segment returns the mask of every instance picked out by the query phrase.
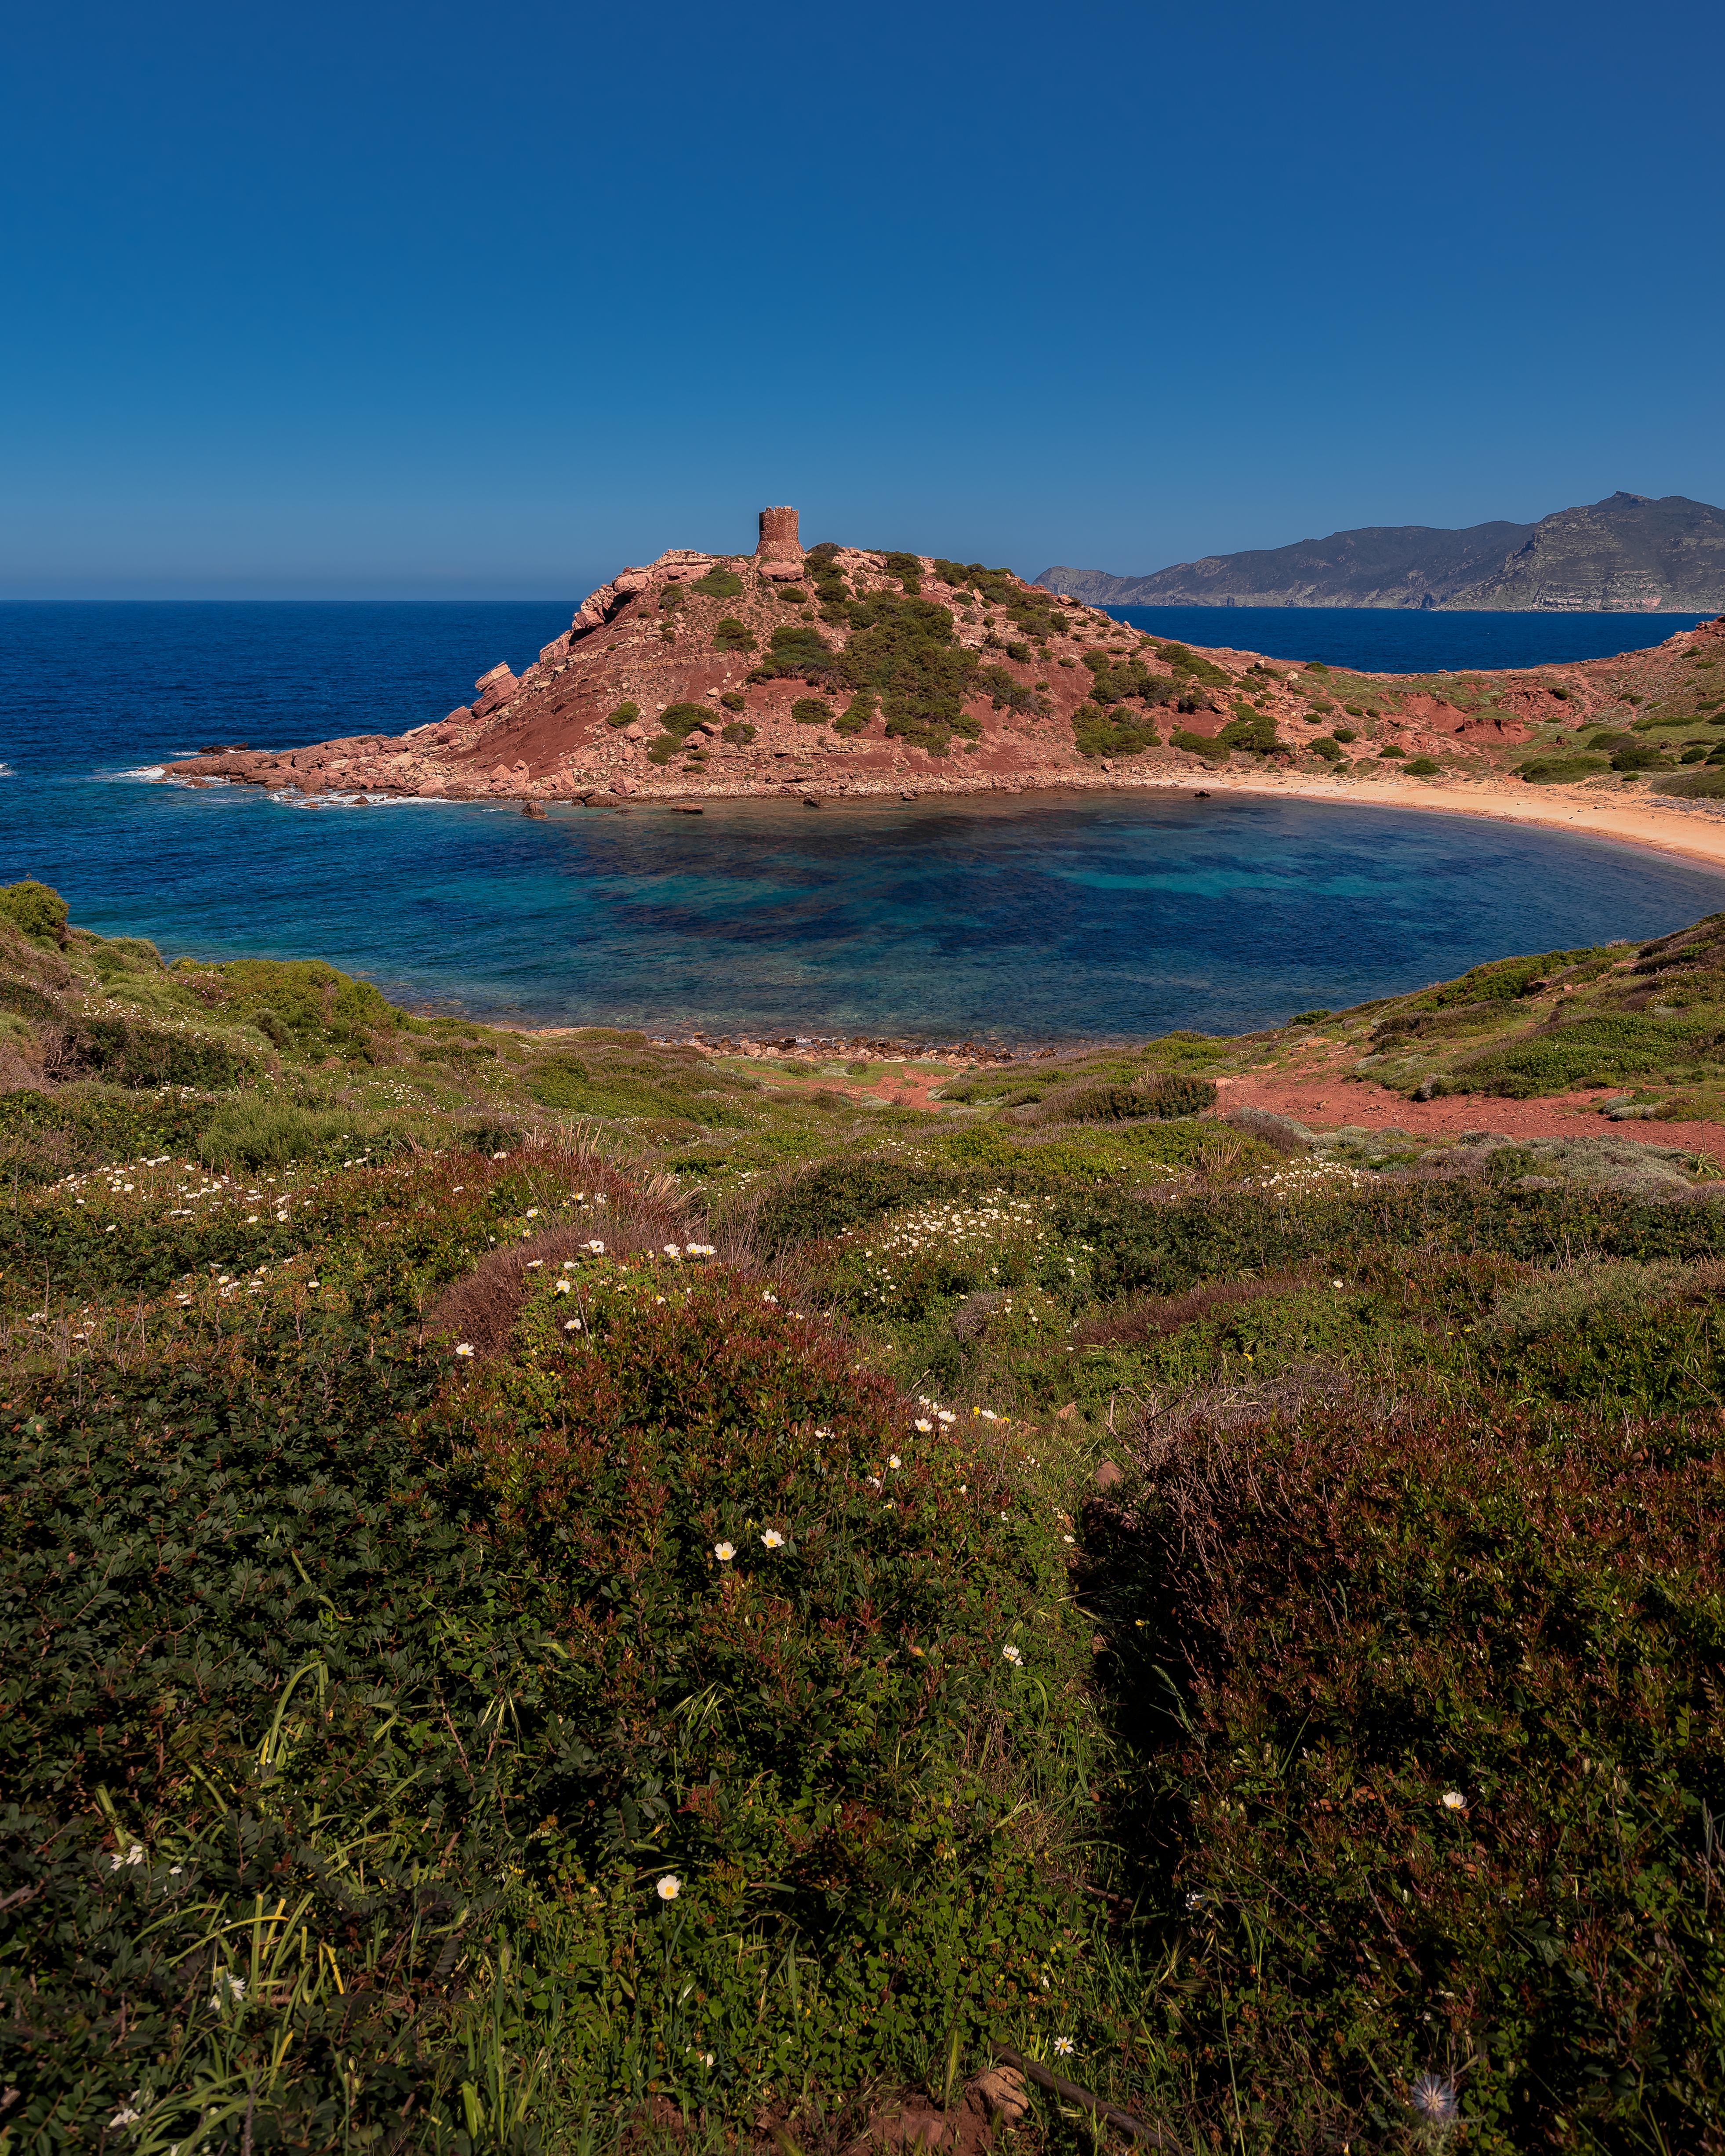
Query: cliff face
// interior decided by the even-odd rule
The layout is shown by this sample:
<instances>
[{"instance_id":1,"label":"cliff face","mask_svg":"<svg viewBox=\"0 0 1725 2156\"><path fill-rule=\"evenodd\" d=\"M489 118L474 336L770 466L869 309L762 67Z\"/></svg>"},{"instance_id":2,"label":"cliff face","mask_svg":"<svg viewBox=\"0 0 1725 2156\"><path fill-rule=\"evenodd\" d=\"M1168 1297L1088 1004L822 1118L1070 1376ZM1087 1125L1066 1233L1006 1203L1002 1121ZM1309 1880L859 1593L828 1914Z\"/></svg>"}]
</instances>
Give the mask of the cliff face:
<instances>
[{"instance_id":1,"label":"cliff face","mask_svg":"<svg viewBox=\"0 0 1725 2156\"><path fill-rule=\"evenodd\" d=\"M1458 531L1422 526L1366 527L1269 550L1253 550L1180 564L1147 577L1132 578L1061 567L1047 569L1038 581L1050 589L1076 594L1090 604L1422 607L1444 604L1460 589L1502 562L1537 527L1497 521Z\"/></svg>"},{"instance_id":2,"label":"cliff face","mask_svg":"<svg viewBox=\"0 0 1725 2156\"><path fill-rule=\"evenodd\" d=\"M1044 572L1038 583L1092 605L1364 606L1497 609L1713 611L1725 606L1725 512L1679 495L1657 501L1620 491L1598 504L1559 511L1532 526L1496 521L1455 531L1420 526L1366 527L1282 547L1211 557L1137 578L1056 566Z\"/></svg>"},{"instance_id":3,"label":"cliff face","mask_svg":"<svg viewBox=\"0 0 1725 2156\"><path fill-rule=\"evenodd\" d=\"M1651 499L1621 491L1595 505L1564 510L1543 520L1493 573L1478 578L1444 603L1457 608L1709 612L1725 605L1725 512L1683 496Z\"/></svg>"}]
</instances>

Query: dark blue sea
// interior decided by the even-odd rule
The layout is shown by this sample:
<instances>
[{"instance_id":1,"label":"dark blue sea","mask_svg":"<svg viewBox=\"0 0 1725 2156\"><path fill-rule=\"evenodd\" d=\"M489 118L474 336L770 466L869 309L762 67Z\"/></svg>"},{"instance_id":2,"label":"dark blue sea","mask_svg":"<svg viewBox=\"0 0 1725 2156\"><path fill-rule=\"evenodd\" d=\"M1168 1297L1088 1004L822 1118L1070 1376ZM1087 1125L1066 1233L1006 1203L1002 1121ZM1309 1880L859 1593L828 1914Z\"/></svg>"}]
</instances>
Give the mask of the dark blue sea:
<instances>
[{"instance_id":1,"label":"dark blue sea","mask_svg":"<svg viewBox=\"0 0 1725 2156\"><path fill-rule=\"evenodd\" d=\"M1369 672L1413 673L1514 668L1601 658L1651 646L1707 617L1691 614L1609 613L1555 614L1531 611L1445 612L1414 609L1217 607L1110 607L1106 613L1145 632L1196 644L1255 652L1288 660L1316 660Z\"/></svg>"},{"instance_id":2,"label":"dark blue sea","mask_svg":"<svg viewBox=\"0 0 1725 2156\"><path fill-rule=\"evenodd\" d=\"M553 809L543 822L482 804L289 805L251 789L182 790L138 776L168 755L219 740L280 747L440 717L500 659L522 665L567 623L567 603L0 603L0 881L36 875L62 890L82 926L153 938L167 957L321 956L413 1004L529 1021L1012 1040L1145 1036L1174 1026L1232 1032L1425 983L1494 955L1663 932L1725 904L1720 876L1601 842L1436 815L1295 801L1058 797L807 808L774 803L711 804L698 819L656 809ZM1659 639L1692 618L1193 609L1156 626L1286 655L1418 670L1574 658Z\"/></svg>"}]
</instances>

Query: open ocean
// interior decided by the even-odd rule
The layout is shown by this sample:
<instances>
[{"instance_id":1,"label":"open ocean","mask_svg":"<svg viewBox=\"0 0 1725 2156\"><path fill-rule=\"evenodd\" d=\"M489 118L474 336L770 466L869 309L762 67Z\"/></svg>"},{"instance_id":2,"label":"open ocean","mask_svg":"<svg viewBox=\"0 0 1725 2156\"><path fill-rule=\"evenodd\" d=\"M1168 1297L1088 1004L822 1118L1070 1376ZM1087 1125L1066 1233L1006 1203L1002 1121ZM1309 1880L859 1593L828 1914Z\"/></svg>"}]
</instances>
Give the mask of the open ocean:
<instances>
[{"instance_id":1,"label":"open ocean","mask_svg":"<svg viewBox=\"0 0 1725 2156\"><path fill-rule=\"evenodd\" d=\"M137 775L165 757L219 739L279 747L440 718L500 659L521 665L568 624L567 603L0 603L0 881L36 875L64 891L80 926L153 938L166 955L321 957L411 1004L526 1021L1018 1041L1146 1035L1176 1026L1231 1032L1423 984L1492 956L1666 931L1725 903L1717 874L1593 839L1412 812L1276 800L1046 797L803 808L795 803L711 803L700 819L652 809L553 808L543 822L482 803L287 804L249 788L187 792ZM1381 670L1458 669L1590 657L1656 642L1697 617L1190 608L1117 610L1161 634Z\"/></svg>"}]
</instances>

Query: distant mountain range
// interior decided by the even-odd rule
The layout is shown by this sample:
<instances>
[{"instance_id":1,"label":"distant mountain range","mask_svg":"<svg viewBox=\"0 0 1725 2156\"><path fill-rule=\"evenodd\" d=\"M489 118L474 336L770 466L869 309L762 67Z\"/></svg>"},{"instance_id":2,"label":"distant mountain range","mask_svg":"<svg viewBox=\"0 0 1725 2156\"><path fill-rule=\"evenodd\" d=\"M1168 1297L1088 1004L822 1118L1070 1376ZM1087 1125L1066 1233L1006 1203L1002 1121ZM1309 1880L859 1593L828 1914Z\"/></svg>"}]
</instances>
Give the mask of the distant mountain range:
<instances>
[{"instance_id":1,"label":"distant mountain range","mask_svg":"<svg viewBox=\"0 0 1725 2156\"><path fill-rule=\"evenodd\" d=\"M1121 577L1101 571L1050 567L1036 582L1096 605L1173 605L1712 612L1725 611L1725 511L1679 495L1653 499L1621 490L1595 504L1559 511L1530 526L1496 521L1456 531L1418 526L1363 527L1272 549L1251 550L1178 564L1147 577Z\"/></svg>"}]
</instances>

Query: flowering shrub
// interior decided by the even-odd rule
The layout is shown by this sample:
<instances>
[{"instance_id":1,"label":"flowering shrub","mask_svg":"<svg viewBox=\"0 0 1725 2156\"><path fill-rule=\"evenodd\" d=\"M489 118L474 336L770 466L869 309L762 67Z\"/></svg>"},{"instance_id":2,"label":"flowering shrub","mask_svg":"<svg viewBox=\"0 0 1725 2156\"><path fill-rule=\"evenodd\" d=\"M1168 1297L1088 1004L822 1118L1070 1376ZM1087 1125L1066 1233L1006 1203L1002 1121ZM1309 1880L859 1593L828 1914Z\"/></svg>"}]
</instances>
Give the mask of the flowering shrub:
<instances>
[{"instance_id":1,"label":"flowering shrub","mask_svg":"<svg viewBox=\"0 0 1725 2156\"><path fill-rule=\"evenodd\" d=\"M528 1566L562 1671L560 1756L542 1773L537 1802L556 1815L550 1845L570 1877L652 1858L671 1867L706 1928L791 1924L834 1984L857 1911L903 1885L944 1896L952 1807L975 1800L957 1762L962 1730L996 1723L1008 1761L1028 1738L1027 1699L1004 1686L999 1643L1019 1635L1027 1666L1047 1656L1021 1634L1039 1596L1058 1595L1052 1539L1025 1541L1016 1459L978 1420L951 1435L952 1413L919 1412L884 1381L860 1374L824 1321L790 1312L752 1276L598 1260L581 1271L572 1307L549 1282L523 1314L520 1356L451 1378L421 1424L422 1440L449 1456L456 1481L480 1493L495 1556L512 1571Z\"/></svg>"},{"instance_id":2,"label":"flowering shrub","mask_svg":"<svg viewBox=\"0 0 1725 2156\"><path fill-rule=\"evenodd\" d=\"M831 1290L839 1306L877 1317L915 1322L937 1302L978 1290L1033 1283L1071 1294L1087 1273L1086 1252L1068 1247L1051 1223L1049 1199L1012 1197L999 1191L975 1203L932 1203L893 1216L867 1229L846 1230L838 1247L824 1255Z\"/></svg>"}]
</instances>

